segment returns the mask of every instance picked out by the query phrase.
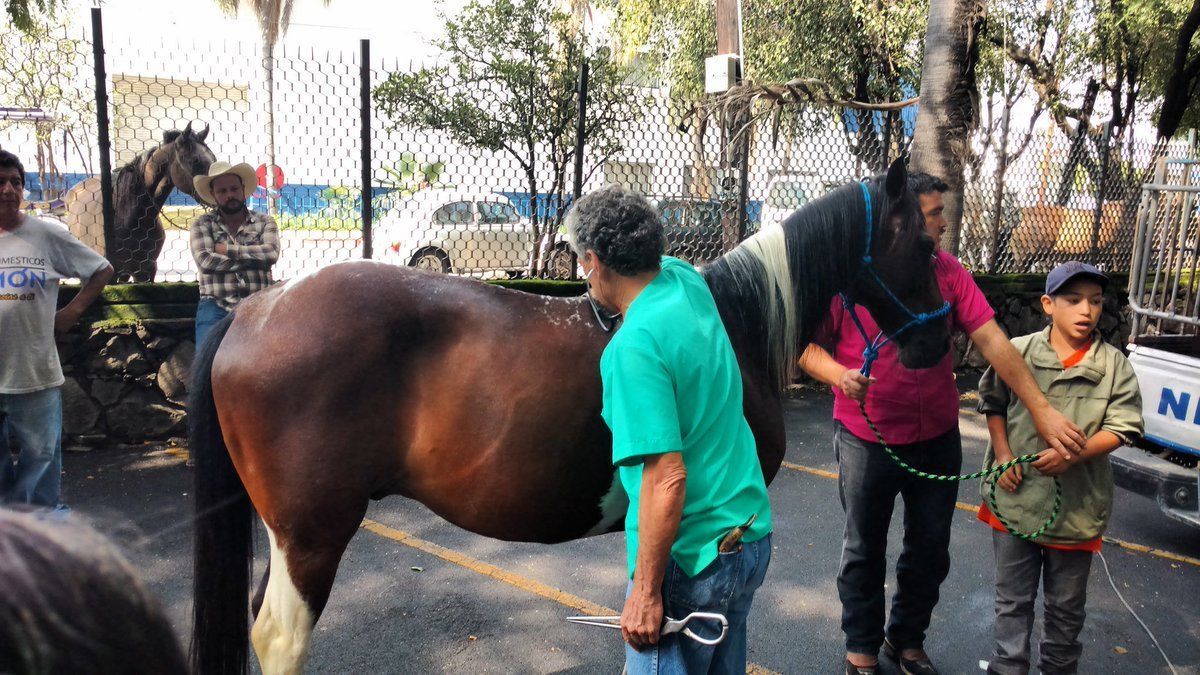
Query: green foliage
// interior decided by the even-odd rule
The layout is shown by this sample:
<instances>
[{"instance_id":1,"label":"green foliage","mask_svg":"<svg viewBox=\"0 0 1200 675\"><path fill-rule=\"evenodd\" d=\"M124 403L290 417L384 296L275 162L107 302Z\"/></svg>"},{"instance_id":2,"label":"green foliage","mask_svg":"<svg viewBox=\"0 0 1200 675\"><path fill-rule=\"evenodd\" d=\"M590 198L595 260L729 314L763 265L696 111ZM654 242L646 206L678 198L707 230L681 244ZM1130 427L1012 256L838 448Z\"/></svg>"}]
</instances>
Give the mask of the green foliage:
<instances>
[{"instance_id":1,"label":"green foliage","mask_svg":"<svg viewBox=\"0 0 1200 675\"><path fill-rule=\"evenodd\" d=\"M94 96L87 90L90 47L79 40L67 38L68 26L65 18L57 24L34 22L23 30L12 30L6 24L0 32L0 106L38 109L48 115L48 120L33 123L0 121L0 132L16 124L33 131L36 144L36 156L23 158L28 171L39 174L42 185L52 188L59 183L61 172L57 163L67 153L74 154L85 167L91 164L91 146L94 135Z\"/></svg>"},{"instance_id":2,"label":"green foliage","mask_svg":"<svg viewBox=\"0 0 1200 675\"><path fill-rule=\"evenodd\" d=\"M1114 30L1123 29L1140 39L1138 43L1146 51L1145 66L1145 77L1142 87L1143 94L1158 99L1164 95L1173 70L1172 65L1178 38L1178 31L1193 4L1192 0L1128 0L1125 21L1121 22L1116 16L1113 20ZM1200 129L1200 99L1194 80L1189 103L1181 121L1180 129ZM1196 31L1190 40L1189 64L1200 63L1200 31Z\"/></svg>"},{"instance_id":3,"label":"green foliage","mask_svg":"<svg viewBox=\"0 0 1200 675\"><path fill-rule=\"evenodd\" d=\"M56 18L57 10L66 4L65 0L5 0L6 11L8 19L15 28L22 32L29 32L36 28L41 17L52 20Z\"/></svg>"},{"instance_id":4,"label":"green foliage","mask_svg":"<svg viewBox=\"0 0 1200 675\"><path fill-rule=\"evenodd\" d=\"M874 100L889 100L902 97L902 82L915 89L919 78L928 0L848 0L840 3L823 0L744 0L742 8L746 78L759 83L781 82L800 77L822 80L841 92ZM624 58L661 64L659 74L677 96L690 99L703 93L704 59L716 53L714 3L694 0L607 0L603 3L616 10L616 25Z\"/></svg>"},{"instance_id":5,"label":"green foliage","mask_svg":"<svg viewBox=\"0 0 1200 675\"><path fill-rule=\"evenodd\" d=\"M455 16L445 18L445 34L435 45L447 56L443 64L410 72L393 72L373 93L374 101L394 126L444 132L462 146L509 154L521 165L534 201L534 227L538 230L538 174L553 176L549 193L560 198L567 182L566 171L573 161L576 114L575 90L582 61L590 68L589 93L585 131L588 155L598 166L621 149L618 130L639 116L644 97L624 83L629 71L615 62L607 48L595 47L553 0L472 0Z\"/></svg>"},{"instance_id":6,"label":"green foliage","mask_svg":"<svg viewBox=\"0 0 1200 675\"><path fill-rule=\"evenodd\" d=\"M411 197L419 190L432 187L448 187L438 181L444 172L445 164L441 160L427 161L411 152L404 152L395 166L382 168L383 178L377 182L386 192L372 196L372 207L376 214L389 210ZM321 191L320 196L328 202L318 219L322 226L312 229L361 229L361 188L356 186L332 186ZM305 220L315 220L306 216L292 218L297 222L290 225L303 229ZM283 222L280 227L287 230L289 223Z\"/></svg>"}]
</instances>

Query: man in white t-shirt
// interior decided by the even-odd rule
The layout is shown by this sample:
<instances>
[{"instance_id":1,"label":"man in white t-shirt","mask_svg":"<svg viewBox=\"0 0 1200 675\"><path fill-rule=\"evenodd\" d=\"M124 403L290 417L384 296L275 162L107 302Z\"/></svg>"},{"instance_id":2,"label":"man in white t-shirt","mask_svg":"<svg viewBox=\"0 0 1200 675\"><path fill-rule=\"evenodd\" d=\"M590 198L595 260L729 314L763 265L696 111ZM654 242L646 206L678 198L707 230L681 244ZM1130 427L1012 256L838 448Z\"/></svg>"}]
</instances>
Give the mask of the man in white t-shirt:
<instances>
[{"instance_id":1,"label":"man in white t-shirt","mask_svg":"<svg viewBox=\"0 0 1200 675\"><path fill-rule=\"evenodd\" d=\"M64 381L54 339L55 332L64 332L76 323L113 275L113 267L101 256L78 241L61 226L21 213L25 175L23 166L14 154L0 150L0 433L8 432L0 440L0 500L54 509L60 507L62 408L60 388ZM76 296L62 309L57 309L59 280L77 277L85 282ZM7 450L15 445L19 454L14 458Z\"/></svg>"}]
</instances>

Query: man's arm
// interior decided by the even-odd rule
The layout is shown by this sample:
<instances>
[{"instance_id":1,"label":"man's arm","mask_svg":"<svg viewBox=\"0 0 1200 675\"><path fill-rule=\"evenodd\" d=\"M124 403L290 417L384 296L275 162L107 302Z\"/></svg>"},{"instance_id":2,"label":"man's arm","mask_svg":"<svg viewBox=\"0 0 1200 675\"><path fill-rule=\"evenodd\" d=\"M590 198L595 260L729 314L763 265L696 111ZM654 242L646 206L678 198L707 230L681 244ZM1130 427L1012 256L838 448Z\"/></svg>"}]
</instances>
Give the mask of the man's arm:
<instances>
[{"instance_id":1,"label":"man's arm","mask_svg":"<svg viewBox=\"0 0 1200 675\"><path fill-rule=\"evenodd\" d=\"M1053 451L1045 450L1040 453L1038 459L1032 463L1033 467L1048 476L1058 476L1073 466L1087 460L1108 454L1122 445L1122 441L1120 437L1111 431L1101 430L1088 439L1084 450L1077 457L1065 459Z\"/></svg>"},{"instance_id":2,"label":"man's arm","mask_svg":"<svg viewBox=\"0 0 1200 675\"><path fill-rule=\"evenodd\" d=\"M800 358L799 363L800 367L811 376L828 385L840 389L848 397L857 401L865 400L869 386L876 381L875 378L866 378L860 371L845 367L839 363L822 347L814 343L810 343Z\"/></svg>"},{"instance_id":3,"label":"man's arm","mask_svg":"<svg viewBox=\"0 0 1200 675\"><path fill-rule=\"evenodd\" d=\"M192 223L190 230L190 248L194 259L200 269L206 272L226 272L238 269L237 261L224 254L224 245L215 244L214 239L209 229L202 220L198 219Z\"/></svg>"},{"instance_id":4,"label":"man's arm","mask_svg":"<svg viewBox=\"0 0 1200 675\"><path fill-rule=\"evenodd\" d=\"M277 262L279 255L279 233L274 218L266 216L262 244L242 245L231 243L226 246L225 254L239 261L248 262L252 267L269 268Z\"/></svg>"},{"instance_id":5,"label":"man's arm","mask_svg":"<svg viewBox=\"0 0 1200 675\"><path fill-rule=\"evenodd\" d=\"M83 285L73 299L65 306L56 312L54 320L54 328L56 332L64 333L77 323L80 317L95 300L114 274L114 268L110 263L93 273Z\"/></svg>"},{"instance_id":6,"label":"man's arm","mask_svg":"<svg viewBox=\"0 0 1200 675\"><path fill-rule=\"evenodd\" d=\"M1064 458L1082 451L1087 441L1080 428L1051 406L1039 388L1025 361L1012 345L993 318L974 331L969 336L999 376L1030 412L1039 435L1049 446Z\"/></svg>"},{"instance_id":7,"label":"man's arm","mask_svg":"<svg viewBox=\"0 0 1200 675\"><path fill-rule=\"evenodd\" d=\"M638 518L638 550L631 592L625 603L621 621L622 633L626 642L638 649L657 644L663 621L662 586L671 548L678 532L684 506L687 475L681 452L647 456L644 463Z\"/></svg>"}]
</instances>

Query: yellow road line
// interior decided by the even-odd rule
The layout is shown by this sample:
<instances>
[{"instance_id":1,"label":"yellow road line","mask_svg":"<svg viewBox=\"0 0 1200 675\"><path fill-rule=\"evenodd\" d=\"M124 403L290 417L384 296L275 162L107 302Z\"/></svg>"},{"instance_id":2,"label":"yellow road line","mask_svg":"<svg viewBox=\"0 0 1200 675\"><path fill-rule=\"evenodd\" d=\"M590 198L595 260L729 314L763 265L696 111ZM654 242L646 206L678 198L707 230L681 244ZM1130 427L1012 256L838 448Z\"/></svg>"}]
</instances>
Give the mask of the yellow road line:
<instances>
[{"instance_id":1,"label":"yellow road line","mask_svg":"<svg viewBox=\"0 0 1200 675\"><path fill-rule=\"evenodd\" d=\"M364 519L360 527L372 532L435 556L480 574L593 616L616 615L620 612L541 583L507 571L503 569L414 536L370 519Z\"/></svg>"},{"instance_id":2,"label":"yellow road line","mask_svg":"<svg viewBox=\"0 0 1200 675\"><path fill-rule=\"evenodd\" d=\"M1151 555L1173 561L1200 567L1200 559L1119 539L1107 536L1102 538L1106 543L1130 550ZM838 473L785 461L781 464L786 468L824 478L836 480L838 477ZM956 502L956 508L977 515L980 506L962 502Z\"/></svg>"},{"instance_id":3,"label":"yellow road line","mask_svg":"<svg viewBox=\"0 0 1200 675\"><path fill-rule=\"evenodd\" d=\"M1166 559L1195 566L1200 567L1200 559L1168 551L1105 536L1104 542L1135 551L1149 554Z\"/></svg>"},{"instance_id":4,"label":"yellow road line","mask_svg":"<svg viewBox=\"0 0 1200 675\"><path fill-rule=\"evenodd\" d=\"M431 542L422 539L370 519L363 519L361 528L432 555L480 574L593 616L618 615L617 611L539 582L519 575ZM747 675L781 675L758 664L751 663L747 667Z\"/></svg>"}]
</instances>

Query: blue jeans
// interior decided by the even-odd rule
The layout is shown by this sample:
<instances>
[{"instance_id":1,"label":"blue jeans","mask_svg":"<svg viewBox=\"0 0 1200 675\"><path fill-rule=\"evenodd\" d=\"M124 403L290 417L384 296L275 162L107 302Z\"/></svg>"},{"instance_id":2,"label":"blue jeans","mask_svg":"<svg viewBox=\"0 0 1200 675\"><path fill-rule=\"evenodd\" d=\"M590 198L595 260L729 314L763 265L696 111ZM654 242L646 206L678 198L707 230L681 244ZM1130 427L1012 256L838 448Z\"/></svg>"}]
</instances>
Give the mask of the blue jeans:
<instances>
[{"instance_id":1,"label":"blue jeans","mask_svg":"<svg viewBox=\"0 0 1200 675\"><path fill-rule=\"evenodd\" d=\"M897 649L922 648L941 586L950 568L949 543L958 487L956 482L934 481L909 474L890 458L879 444L860 439L835 421L834 446L839 463L839 492L846 516L842 556L837 585L842 605L842 625L848 652L876 655L884 640L886 555L888 533L897 494L902 498L904 507L902 548L896 566L897 585L885 634ZM962 463L961 440L957 427L939 437L911 444L892 446L897 455L916 468L935 474L958 474Z\"/></svg>"},{"instance_id":2,"label":"blue jeans","mask_svg":"<svg viewBox=\"0 0 1200 675\"><path fill-rule=\"evenodd\" d=\"M739 551L719 555L715 561L694 577L688 577L673 560L669 561L664 577L663 596L665 616L674 619L681 619L696 611L723 613L729 621L729 633L719 645L705 646L680 633L662 636L658 644L639 652L626 644L626 668L629 675L685 675L689 673L745 674L747 661L747 624L754 593L763 582L771 556L771 535L757 541L743 544ZM720 630L697 620L688 626L692 631L707 639L716 637Z\"/></svg>"},{"instance_id":3,"label":"blue jeans","mask_svg":"<svg viewBox=\"0 0 1200 675\"><path fill-rule=\"evenodd\" d=\"M60 387L54 387L40 391L20 394L0 394L0 414L3 418L0 428L3 437L0 441L0 500L51 508L59 506L62 468L61 440L62 428L62 408ZM14 463L10 451L9 439L13 440L19 452Z\"/></svg>"},{"instance_id":4,"label":"blue jeans","mask_svg":"<svg viewBox=\"0 0 1200 675\"><path fill-rule=\"evenodd\" d=\"M218 305L214 298L202 297L198 302L195 324L195 345L198 350L211 329L214 325L230 313Z\"/></svg>"}]
</instances>

